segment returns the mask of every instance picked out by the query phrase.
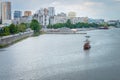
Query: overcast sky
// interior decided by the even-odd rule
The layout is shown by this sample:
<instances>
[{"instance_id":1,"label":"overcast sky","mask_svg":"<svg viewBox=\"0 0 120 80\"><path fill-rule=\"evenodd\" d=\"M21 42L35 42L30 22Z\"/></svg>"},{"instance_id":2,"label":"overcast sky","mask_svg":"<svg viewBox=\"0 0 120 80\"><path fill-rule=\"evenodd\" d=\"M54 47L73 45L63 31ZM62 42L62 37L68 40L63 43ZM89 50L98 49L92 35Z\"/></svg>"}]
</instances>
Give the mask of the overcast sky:
<instances>
[{"instance_id":1,"label":"overcast sky","mask_svg":"<svg viewBox=\"0 0 120 80\"><path fill-rule=\"evenodd\" d=\"M26 10L30 10L35 12L36 11L41 8L48 7L55 7L56 13L63 12L68 13L69 11L73 11L77 13L77 16L82 17L98 18L109 19L120 19L120 0L8 0L12 2L12 11L17 10L22 10L22 11Z\"/></svg>"}]
</instances>

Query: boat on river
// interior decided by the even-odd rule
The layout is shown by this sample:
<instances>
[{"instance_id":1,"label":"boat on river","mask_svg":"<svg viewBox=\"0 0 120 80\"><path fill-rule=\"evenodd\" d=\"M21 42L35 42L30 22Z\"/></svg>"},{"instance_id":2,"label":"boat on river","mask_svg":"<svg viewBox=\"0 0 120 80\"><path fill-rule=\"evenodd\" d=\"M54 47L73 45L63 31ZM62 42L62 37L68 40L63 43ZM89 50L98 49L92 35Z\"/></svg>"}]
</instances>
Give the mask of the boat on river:
<instances>
[{"instance_id":1,"label":"boat on river","mask_svg":"<svg viewBox=\"0 0 120 80\"><path fill-rule=\"evenodd\" d=\"M91 37L90 36L86 36L85 35L86 39L84 46L83 45L84 50L89 50L91 48L90 41L87 39Z\"/></svg>"},{"instance_id":2,"label":"boat on river","mask_svg":"<svg viewBox=\"0 0 120 80\"><path fill-rule=\"evenodd\" d=\"M91 48L89 41L88 43L87 41L84 45L84 50L87 50Z\"/></svg>"}]
</instances>

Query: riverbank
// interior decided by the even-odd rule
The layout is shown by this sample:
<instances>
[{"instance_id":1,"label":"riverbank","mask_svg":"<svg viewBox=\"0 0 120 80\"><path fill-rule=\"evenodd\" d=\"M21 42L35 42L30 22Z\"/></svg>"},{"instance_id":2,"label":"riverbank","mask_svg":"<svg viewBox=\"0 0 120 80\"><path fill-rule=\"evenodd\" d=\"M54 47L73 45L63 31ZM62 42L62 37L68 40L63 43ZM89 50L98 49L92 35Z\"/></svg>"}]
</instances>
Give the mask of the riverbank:
<instances>
[{"instance_id":1,"label":"riverbank","mask_svg":"<svg viewBox=\"0 0 120 80\"><path fill-rule=\"evenodd\" d=\"M33 35L33 31L27 31L29 32L20 33L13 35L6 36L2 37L0 37L0 48L3 48L17 42L24 39Z\"/></svg>"},{"instance_id":2,"label":"riverbank","mask_svg":"<svg viewBox=\"0 0 120 80\"><path fill-rule=\"evenodd\" d=\"M72 29L64 27L63 28L53 29L43 29L42 31L47 34L86 34L88 33L84 32L85 31L98 30L97 28L80 28Z\"/></svg>"}]
</instances>

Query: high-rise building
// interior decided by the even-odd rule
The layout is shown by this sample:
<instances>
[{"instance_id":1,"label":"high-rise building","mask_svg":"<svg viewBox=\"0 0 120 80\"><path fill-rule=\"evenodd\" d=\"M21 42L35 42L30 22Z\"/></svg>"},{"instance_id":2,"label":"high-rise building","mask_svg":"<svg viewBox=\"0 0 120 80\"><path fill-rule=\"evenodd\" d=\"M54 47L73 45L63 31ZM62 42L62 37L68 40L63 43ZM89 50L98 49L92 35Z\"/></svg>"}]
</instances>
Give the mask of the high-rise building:
<instances>
[{"instance_id":1,"label":"high-rise building","mask_svg":"<svg viewBox=\"0 0 120 80\"><path fill-rule=\"evenodd\" d=\"M49 13L47 14L51 17L55 16L55 8L53 7L49 7L48 10Z\"/></svg>"},{"instance_id":2,"label":"high-rise building","mask_svg":"<svg viewBox=\"0 0 120 80\"><path fill-rule=\"evenodd\" d=\"M44 8L44 15L48 15L48 9L46 8Z\"/></svg>"},{"instance_id":3,"label":"high-rise building","mask_svg":"<svg viewBox=\"0 0 120 80\"><path fill-rule=\"evenodd\" d=\"M1 4L0 9L0 13L1 17L0 20L1 18L1 23L5 25L6 26L10 25L11 23L11 2L3 1L5 2L0 2L0 6Z\"/></svg>"},{"instance_id":4,"label":"high-rise building","mask_svg":"<svg viewBox=\"0 0 120 80\"><path fill-rule=\"evenodd\" d=\"M32 14L32 12L30 11L24 11L24 16L31 16Z\"/></svg>"},{"instance_id":5,"label":"high-rise building","mask_svg":"<svg viewBox=\"0 0 120 80\"><path fill-rule=\"evenodd\" d=\"M14 11L14 19L16 19L21 18L22 14L22 12L20 11Z\"/></svg>"},{"instance_id":6,"label":"high-rise building","mask_svg":"<svg viewBox=\"0 0 120 80\"><path fill-rule=\"evenodd\" d=\"M11 20L11 2L2 2L2 12L1 10L2 14L2 21L7 20Z\"/></svg>"},{"instance_id":7,"label":"high-rise building","mask_svg":"<svg viewBox=\"0 0 120 80\"><path fill-rule=\"evenodd\" d=\"M55 8L53 7L48 7L48 12L49 20L49 24L53 24L54 22L55 10Z\"/></svg>"}]
</instances>

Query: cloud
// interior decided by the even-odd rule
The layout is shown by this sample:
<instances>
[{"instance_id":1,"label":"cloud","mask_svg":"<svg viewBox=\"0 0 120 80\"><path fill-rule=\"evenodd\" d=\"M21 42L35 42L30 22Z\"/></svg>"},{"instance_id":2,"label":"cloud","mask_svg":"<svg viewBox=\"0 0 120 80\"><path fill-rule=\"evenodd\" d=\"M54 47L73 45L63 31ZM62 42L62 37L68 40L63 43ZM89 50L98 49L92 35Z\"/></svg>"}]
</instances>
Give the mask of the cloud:
<instances>
[{"instance_id":1,"label":"cloud","mask_svg":"<svg viewBox=\"0 0 120 80\"><path fill-rule=\"evenodd\" d=\"M120 0L115 0L116 2L120 2Z\"/></svg>"},{"instance_id":2,"label":"cloud","mask_svg":"<svg viewBox=\"0 0 120 80\"><path fill-rule=\"evenodd\" d=\"M12 3L12 8L13 12L15 10L22 10L22 11L26 10L30 10L35 12L37 10L41 8L45 8L50 7L50 6L55 7L56 11L56 13L63 12L69 13L67 12L72 11L73 11L77 13L79 17L80 16L86 16L96 18L120 18L119 12L120 10L120 5L118 4L120 1L120 0L68 0L70 1L66 0L41 0L43 1L39 0L10 0Z\"/></svg>"},{"instance_id":3,"label":"cloud","mask_svg":"<svg viewBox=\"0 0 120 80\"><path fill-rule=\"evenodd\" d=\"M52 3L51 6L56 6L57 12L62 12L63 11L67 13L70 11L72 11L76 12L78 16L94 16L98 14L99 13L100 15L101 11L100 13L101 10L95 10L96 8L100 8L101 6L101 9L103 5L104 7L104 3L98 2L91 2L89 1L75 4L69 4L63 3L56 1Z\"/></svg>"},{"instance_id":4,"label":"cloud","mask_svg":"<svg viewBox=\"0 0 120 80\"><path fill-rule=\"evenodd\" d=\"M118 3L120 6L120 0L114 0L114 2Z\"/></svg>"},{"instance_id":5,"label":"cloud","mask_svg":"<svg viewBox=\"0 0 120 80\"><path fill-rule=\"evenodd\" d=\"M103 5L103 3L99 2L85 2L84 5L89 6L94 6L99 5Z\"/></svg>"}]
</instances>

